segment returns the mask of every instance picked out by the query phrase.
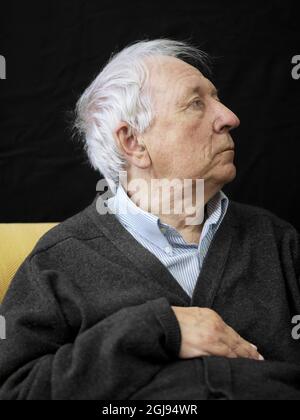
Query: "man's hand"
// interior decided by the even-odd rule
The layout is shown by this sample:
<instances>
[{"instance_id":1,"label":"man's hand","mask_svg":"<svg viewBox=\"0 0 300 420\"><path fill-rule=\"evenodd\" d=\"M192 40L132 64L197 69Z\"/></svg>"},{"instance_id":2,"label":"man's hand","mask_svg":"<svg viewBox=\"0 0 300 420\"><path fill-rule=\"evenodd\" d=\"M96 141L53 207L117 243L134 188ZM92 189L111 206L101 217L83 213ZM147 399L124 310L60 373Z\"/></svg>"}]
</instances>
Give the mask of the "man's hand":
<instances>
[{"instance_id":1,"label":"man's hand","mask_svg":"<svg viewBox=\"0 0 300 420\"><path fill-rule=\"evenodd\" d=\"M188 359L206 356L213 356L233 358L247 358L257 360L265 360L258 352L256 347L242 338L231 328L227 325L217 313L209 309L194 307L172 307L180 326L182 337L180 353L179 357L183 359Z\"/></svg>"}]
</instances>

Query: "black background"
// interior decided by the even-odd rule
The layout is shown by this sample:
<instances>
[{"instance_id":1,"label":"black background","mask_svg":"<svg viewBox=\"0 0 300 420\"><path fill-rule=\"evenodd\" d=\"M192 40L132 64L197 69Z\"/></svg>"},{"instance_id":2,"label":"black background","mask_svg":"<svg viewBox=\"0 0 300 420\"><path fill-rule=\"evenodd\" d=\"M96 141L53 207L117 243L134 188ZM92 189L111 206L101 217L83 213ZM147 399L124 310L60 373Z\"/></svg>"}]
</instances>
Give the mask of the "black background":
<instances>
[{"instance_id":1,"label":"black background","mask_svg":"<svg viewBox=\"0 0 300 420\"><path fill-rule=\"evenodd\" d=\"M234 182L222 189L231 199L266 208L289 221L300 230L298 189L300 148L299 140L300 81L292 78L292 57L300 53L299 15L296 1L260 0L251 1L181 0L150 2L132 0L120 4L107 0L6 1L1 0L0 21L0 54L5 56L7 63L7 79L0 82L0 222L28 222L61 221L83 209L94 198L96 185L99 175L89 167L80 143L72 138L70 130L70 114L80 94L101 69L112 52L136 40L166 37L182 40L189 40L217 58L214 69L214 81L220 90L221 99L240 117L242 124L233 134L236 145L236 161L238 175Z\"/></svg>"}]
</instances>

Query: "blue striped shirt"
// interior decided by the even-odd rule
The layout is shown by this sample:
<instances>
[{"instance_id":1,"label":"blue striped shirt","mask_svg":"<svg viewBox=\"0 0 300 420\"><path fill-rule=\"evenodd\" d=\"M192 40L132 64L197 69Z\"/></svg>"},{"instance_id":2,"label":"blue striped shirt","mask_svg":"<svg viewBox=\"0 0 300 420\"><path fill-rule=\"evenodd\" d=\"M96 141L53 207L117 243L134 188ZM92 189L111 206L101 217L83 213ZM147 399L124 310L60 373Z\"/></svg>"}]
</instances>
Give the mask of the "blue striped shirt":
<instances>
[{"instance_id":1,"label":"blue striped shirt","mask_svg":"<svg viewBox=\"0 0 300 420\"><path fill-rule=\"evenodd\" d=\"M107 201L107 205L116 215L119 221L136 240L158 258L166 267L191 298L203 265L203 263L215 234L220 226L227 211L229 203L227 196L221 191L216 194L207 204L205 221L200 239L199 244L193 244L187 243L176 229L166 224L162 223L158 217L141 209L130 199L122 186L118 186L116 195Z\"/></svg>"}]
</instances>

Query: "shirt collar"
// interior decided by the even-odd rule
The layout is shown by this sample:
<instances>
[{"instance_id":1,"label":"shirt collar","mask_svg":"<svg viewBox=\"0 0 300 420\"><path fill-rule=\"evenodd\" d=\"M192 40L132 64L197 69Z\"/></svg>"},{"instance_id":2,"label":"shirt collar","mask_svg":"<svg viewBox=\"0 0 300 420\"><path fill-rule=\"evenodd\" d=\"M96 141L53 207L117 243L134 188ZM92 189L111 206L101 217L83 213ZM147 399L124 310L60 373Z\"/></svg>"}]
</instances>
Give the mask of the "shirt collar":
<instances>
[{"instance_id":1,"label":"shirt collar","mask_svg":"<svg viewBox=\"0 0 300 420\"><path fill-rule=\"evenodd\" d=\"M161 223L158 217L150 213L145 211L139 207L129 198L122 185L120 184L117 190L116 195L108 200L107 204L110 209L118 218L125 227L133 230L146 239L150 241L161 249L165 249L170 244L166 237L161 230L161 227L169 227L175 230L175 229L165 224ZM205 213L206 219L203 228L199 244L199 246L210 229L217 230L222 222L228 208L229 200L223 191L219 191L207 204Z\"/></svg>"}]
</instances>

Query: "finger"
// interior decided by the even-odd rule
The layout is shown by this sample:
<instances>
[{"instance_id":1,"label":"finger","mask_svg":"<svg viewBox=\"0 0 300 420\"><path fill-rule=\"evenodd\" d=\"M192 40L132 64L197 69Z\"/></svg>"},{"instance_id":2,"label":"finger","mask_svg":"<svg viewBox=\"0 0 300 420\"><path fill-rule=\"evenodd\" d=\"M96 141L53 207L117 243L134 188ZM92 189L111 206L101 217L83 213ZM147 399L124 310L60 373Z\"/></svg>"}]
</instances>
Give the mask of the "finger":
<instances>
[{"instance_id":1,"label":"finger","mask_svg":"<svg viewBox=\"0 0 300 420\"><path fill-rule=\"evenodd\" d=\"M238 341L249 349L250 353L257 352L258 352L258 348L253 344L249 342L243 338L233 329L229 326L225 326L227 327L227 331L230 333L233 339L234 340Z\"/></svg>"},{"instance_id":2,"label":"finger","mask_svg":"<svg viewBox=\"0 0 300 420\"><path fill-rule=\"evenodd\" d=\"M258 347L253 344L245 340L241 337L240 336L241 341L246 347L248 350L250 357L260 361L264 361L265 360L264 358L259 352ZM249 345L249 343L250 344L250 348Z\"/></svg>"},{"instance_id":3,"label":"finger","mask_svg":"<svg viewBox=\"0 0 300 420\"><path fill-rule=\"evenodd\" d=\"M225 331L223 337L223 342L229 346L238 356L239 357L246 358L250 358L256 360L260 360L260 355L256 349L254 345L245 340L236 333L231 327L227 326L226 325Z\"/></svg>"},{"instance_id":4,"label":"finger","mask_svg":"<svg viewBox=\"0 0 300 420\"><path fill-rule=\"evenodd\" d=\"M230 358L235 359L239 357L232 349L225 344L220 342L221 343L216 344L210 347L209 356L222 357Z\"/></svg>"},{"instance_id":5,"label":"finger","mask_svg":"<svg viewBox=\"0 0 300 420\"><path fill-rule=\"evenodd\" d=\"M250 354L249 348L242 343L238 340L232 340L234 339L228 337L228 335L224 335L221 339L224 344L225 345L235 354L236 354L238 358L240 358L253 359L258 360L259 355L256 356L251 353Z\"/></svg>"},{"instance_id":6,"label":"finger","mask_svg":"<svg viewBox=\"0 0 300 420\"><path fill-rule=\"evenodd\" d=\"M237 354L241 357L242 357L255 360L260 360L260 355L253 347L249 348L249 346L241 342L238 342L236 347L235 350Z\"/></svg>"}]
</instances>

